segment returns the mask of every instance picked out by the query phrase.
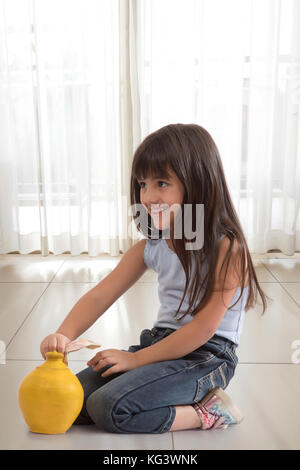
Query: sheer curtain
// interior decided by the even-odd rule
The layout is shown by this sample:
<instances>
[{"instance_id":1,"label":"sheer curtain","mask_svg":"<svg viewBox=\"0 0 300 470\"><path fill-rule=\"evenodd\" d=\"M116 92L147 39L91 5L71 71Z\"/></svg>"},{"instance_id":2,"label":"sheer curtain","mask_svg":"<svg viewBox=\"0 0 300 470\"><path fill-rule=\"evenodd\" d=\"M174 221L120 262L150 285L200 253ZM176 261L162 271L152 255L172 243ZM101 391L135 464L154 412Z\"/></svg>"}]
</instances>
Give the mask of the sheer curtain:
<instances>
[{"instance_id":1,"label":"sheer curtain","mask_svg":"<svg viewBox=\"0 0 300 470\"><path fill-rule=\"evenodd\" d=\"M43 255L69 252L74 256L86 251L91 256L108 253L114 256L127 250L138 236L130 219L130 171L134 150L147 134L170 122L198 123L209 131L219 148L232 197L252 252L263 253L276 248L289 255L300 249L300 218L299 214L300 186L300 0L294 0L151 0L86 0L68 1L0 0L0 237L0 253L41 251Z\"/></svg>"},{"instance_id":2,"label":"sheer curtain","mask_svg":"<svg viewBox=\"0 0 300 470\"><path fill-rule=\"evenodd\" d=\"M68 251L74 256L86 251L91 257L103 252L115 256L129 248L127 207L130 203L128 196L130 162L133 152L132 121L127 88L130 84L130 78L120 50L120 44L128 44L125 14L120 18L119 0L93 1L56 0L46 1L22 0L2 0L0 17L1 45L1 100L0 131L1 135L0 190L1 253L16 251L25 254L39 249L44 256L51 252L58 254ZM121 2L122 12L125 4Z\"/></svg>"}]
</instances>

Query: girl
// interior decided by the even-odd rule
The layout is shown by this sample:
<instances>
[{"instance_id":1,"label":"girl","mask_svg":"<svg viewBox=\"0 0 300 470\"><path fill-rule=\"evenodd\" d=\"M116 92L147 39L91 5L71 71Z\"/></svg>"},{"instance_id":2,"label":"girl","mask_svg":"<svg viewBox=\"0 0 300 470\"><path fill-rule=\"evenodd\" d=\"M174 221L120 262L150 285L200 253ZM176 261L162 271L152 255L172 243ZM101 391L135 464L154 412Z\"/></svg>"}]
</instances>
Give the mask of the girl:
<instances>
[{"instance_id":1,"label":"girl","mask_svg":"<svg viewBox=\"0 0 300 470\"><path fill-rule=\"evenodd\" d=\"M242 330L244 313L255 305L258 290L263 301L263 313L266 308L266 298L257 280L245 238L230 196L218 150L210 134L201 126L194 124L175 124L165 126L149 135L136 150L133 160L131 178L131 205L139 204L148 221L148 236L135 244L125 253L116 268L103 280L79 300L56 332L46 337L41 344L41 353L45 359L45 351L57 350L64 353L67 344L82 334L129 288L140 278L148 267L158 273L160 308L152 330L146 329L141 332L139 345L131 345L128 350L107 349L99 352L87 363L88 367L77 374L85 393L83 408L74 424L95 424L100 428L110 432L127 433L156 433L193 428L208 429L222 427L241 422L243 416L223 389L227 387L234 374L238 361L236 350ZM191 222L194 230L196 223L195 206L204 204L204 245L198 249L187 249L184 227L181 238L175 237L175 222L182 224L185 204L190 204L193 209Z\"/></svg>"}]
</instances>

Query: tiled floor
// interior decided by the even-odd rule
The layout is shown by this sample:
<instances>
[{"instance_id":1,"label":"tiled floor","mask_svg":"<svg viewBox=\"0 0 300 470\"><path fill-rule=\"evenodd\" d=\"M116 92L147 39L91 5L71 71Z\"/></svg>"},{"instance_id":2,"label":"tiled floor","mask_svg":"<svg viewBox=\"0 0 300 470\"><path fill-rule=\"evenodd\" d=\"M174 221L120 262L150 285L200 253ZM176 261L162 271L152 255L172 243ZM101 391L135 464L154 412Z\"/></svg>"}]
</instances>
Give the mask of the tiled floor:
<instances>
[{"instance_id":1,"label":"tiled floor","mask_svg":"<svg viewBox=\"0 0 300 470\"><path fill-rule=\"evenodd\" d=\"M0 338L6 345L5 357L0 365L0 449L165 449L300 449L300 364L292 362L292 354L300 362L300 354L292 347L294 340L300 340L300 252L291 258L280 253L269 253L265 255L252 255L257 275L263 289L272 299L264 316L260 315L261 305L246 313L241 343L237 350L239 361L235 375L226 390L246 415L241 424L222 430L207 431L189 430L157 434L113 434L104 432L93 426L73 426L63 435L45 435L32 433L28 430L18 406L17 393L20 382L30 371L43 362L39 349L42 338L56 330L77 300L103 278L118 262L120 257L111 258L107 255L92 259L85 255L74 257L66 255L43 257L39 255L0 255L0 292L1 298L0 321ZM96 341L100 341L104 348L127 349L130 344L138 344L141 329L152 327L159 305L158 301L156 273L148 270L83 336ZM69 365L74 374L86 367L86 360L94 355L93 351L83 349L69 355Z\"/></svg>"}]
</instances>

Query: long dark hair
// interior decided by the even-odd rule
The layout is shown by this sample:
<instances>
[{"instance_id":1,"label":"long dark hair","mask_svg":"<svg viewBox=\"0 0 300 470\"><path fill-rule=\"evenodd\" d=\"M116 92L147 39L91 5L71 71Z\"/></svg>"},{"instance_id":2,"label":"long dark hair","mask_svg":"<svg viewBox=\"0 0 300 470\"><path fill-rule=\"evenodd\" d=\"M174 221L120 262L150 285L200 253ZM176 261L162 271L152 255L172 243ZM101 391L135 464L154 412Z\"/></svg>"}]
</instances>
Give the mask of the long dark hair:
<instances>
[{"instance_id":1,"label":"long dark hair","mask_svg":"<svg viewBox=\"0 0 300 470\"><path fill-rule=\"evenodd\" d=\"M197 204L204 204L205 209L204 226L204 244L200 250L192 250L196 260L196 274L192 278L189 301L189 308L179 320L189 313L193 316L208 303L215 288L215 271L218 259L221 235L225 234L231 242L223 262L221 270L227 260L223 288L224 288L228 267L233 250L234 241L238 249L238 257L241 275L241 289L240 296L230 309L239 301L246 286L245 279L247 273L249 290L245 310L246 312L257 303L257 291L263 302L263 314L267 308L266 295L261 288L257 279L245 237L232 201L227 185L223 167L218 149L210 134L202 126L195 124L183 124L179 123L167 125L148 135L135 151L132 165L131 180L131 205L140 204L140 186L137 180L153 176L166 177L168 167L175 173L184 186L184 197L182 203L182 212L185 204L191 204L193 208ZM183 235L180 239L170 236L175 251L183 267L186 277L186 283L183 296L175 316L178 314L189 286L192 266L192 257L191 250L185 250L185 243L191 241L186 239L182 230ZM201 279L201 266L205 259L208 264L209 268L205 278ZM204 285L205 290L200 302L193 308L194 303L198 299ZM145 235L140 226L136 224L138 230ZM148 226L151 221L151 217L148 213ZM159 239L163 233L159 229Z\"/></svg>"}]
</instances>

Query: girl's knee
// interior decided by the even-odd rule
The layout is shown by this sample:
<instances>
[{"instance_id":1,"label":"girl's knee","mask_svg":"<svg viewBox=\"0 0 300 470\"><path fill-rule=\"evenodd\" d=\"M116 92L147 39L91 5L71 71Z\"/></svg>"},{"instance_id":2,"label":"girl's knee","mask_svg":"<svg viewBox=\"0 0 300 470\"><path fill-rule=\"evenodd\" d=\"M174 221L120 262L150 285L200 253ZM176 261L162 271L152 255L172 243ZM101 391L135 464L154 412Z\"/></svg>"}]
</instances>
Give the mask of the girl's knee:
<instances>
[{"instance_id":1,"label":"girl's knee","mask_svg":"<svg viewBox=\"0 0 300 470\"><path fill-rule=\"evenodd\" d=\"M131 430L130 423L133 413L129 403L125 396L117 395L119 396L114 395L108 387L96 391L88 397L86 404L86 409L88 414L99 429L109 432L116 433L130 433L135 431Z\"/></svg>"},{"instance_id":2,"label":"girl's knee","mask_svg":"<svg viewBox=\"0 0 300 470\"><path fill-rule=\"evenodd\" d=\"M108 432L120 432L114 423L113 413L114 403L113 398L103 391L101 390L97 390L89 396L86 402L86 409L88 414L95 424L99 428Z\"/></svg>"},{"instance_id":3,"label":"girl's knee","mask_svg":"<svg viewBox=\"0 0 300 470\"><path fill-rule=\"evenodd\" d=\"M93 371L92 367L88 367L88 368L81 370L76 376L80 382L84 392L84 399L82 407L80 413L72 425L78 425L76 424L83 425L94 424L93 420L92 420L87 411L86 406L87 401L90 395L102 385L104 381L103 377L99 384L99 378L97 377L97 373Z\"/></svg>"}]
</instances>

